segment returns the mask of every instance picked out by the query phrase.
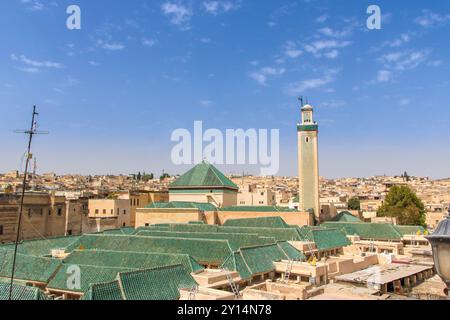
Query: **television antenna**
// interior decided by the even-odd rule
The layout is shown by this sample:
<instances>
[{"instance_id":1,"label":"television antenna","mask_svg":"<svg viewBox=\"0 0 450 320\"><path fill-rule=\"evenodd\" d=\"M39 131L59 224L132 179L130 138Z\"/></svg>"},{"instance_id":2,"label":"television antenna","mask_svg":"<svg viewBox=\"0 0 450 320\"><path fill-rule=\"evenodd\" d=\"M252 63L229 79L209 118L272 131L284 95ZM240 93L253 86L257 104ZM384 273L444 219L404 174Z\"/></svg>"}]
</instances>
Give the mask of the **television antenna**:
<instances>
[{"instance_id":1,"label":"television antenna","mask_svg":"<svg viewBox=\"0 0 450 320\"><path fill-rule=\"evenodd\" d=\"M36 112L36 106L33 106L33 110L31 124L29 130L16 130L13 132L17 133L28 134L28 144L26 156L26 162L23 179L22 186L21 197L19 211L17 222L16 240L15 243L12 268L11 279L9 293L9 300L12 300L12 293L14 280L17 252L20 235L21 223L23 210L24 200L27 178L29 164L32 157L31 150L31 146L33 135L44 134L50 133L46 131L37 131L37 121L36 117L40 114Z\"/></svg>"}]
</instances>

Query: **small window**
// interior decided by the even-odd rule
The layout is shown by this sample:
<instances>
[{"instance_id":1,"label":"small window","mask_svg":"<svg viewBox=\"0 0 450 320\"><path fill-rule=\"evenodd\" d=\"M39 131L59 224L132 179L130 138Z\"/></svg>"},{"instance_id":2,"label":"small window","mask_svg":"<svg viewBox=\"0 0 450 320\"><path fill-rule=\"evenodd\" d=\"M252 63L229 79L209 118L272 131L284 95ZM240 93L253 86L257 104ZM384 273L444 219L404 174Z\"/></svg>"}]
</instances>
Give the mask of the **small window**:
<instances>
[{"instance_id":1,"label":"small window","mask_svg":"<svg viewBox=\"0 0 450 320\"><path fill-rule=\"evenodd\" d=\"M306 137L305 141L306 139L306 143L309 143L310 139L309 137Z\"/></svg>"},{"instance_id":2,"label":"small window","mask_svg":"<svg viewBox=\"0 0 450 320\"><path fill-rule=\"evenodd\" d=\"M148 227L149 227L149 223L146 223L145 226Z\"/></svg>"},{"instance_id":3,"label":"small window","mask_svg":"<svg viewBox=\"0 0 450 320\"><path fill-rule=\"evenodd\" d=\"M62 215L62 210L63 209L59 208L57 210L57 215L60 216Z\"/></svg>"},{"instance_id":4,"label":"small window","mask_svg":"<svg viewBox=\"0 0 450 320\"><path fill-rule=\"evenodd\" d=\"M4 231L3 230L3 225L0 225L0 235L3 235Z\"/></svg>"},{"instance_id":5,"label":"small window","mask_svg":"<svg viewBox=\"0 0 450 320\"><path fill-rule=\"evenodd\" d=\"M48 211L48 215L50 216L52 212L50 208Z\"/></svg>"},{"instance_id":6,"label":"small window","mask_svg":"<svg viewBox=\"0 0 450 320\"><path fill-rule=\"evenodd\" d=\"M103 209L103 214L106 214L106 209Z\"/></svg>"},{"instance_id":7,"label":"small window","mask_svg":"<svg viewBox=\"0 0 450 320\"><path fill-rule=\"evenodd\" d=\"M126 210L124 208L123 213L125 216L126 214Z\"/></svg>"},{"instance_id":8,"label":"small window","mask_svg":"<svg viewBox=\"0 0 450 320\"><path fill-rule=\"evenodd\" d=\"M95 214L98 214L99 212L99 210L97 209L95 209Z\"/></svg>"},{"instance_id":9,"label":"small window","mask_svg":"<svg viewBox=\"0 0 450 320\"><path fill-rule=\"evenodd\" d=\"M138 207L140 202L139 199L137 199L137 203Z\"/></svg>"},{"instance_id":10,"label":"small window","mask_svg":"<svg viewBox=\"0 0 450 320\"><path fill-rule=\"evenodd\" d=\"M68 230L68 235L71 236L72 234L72 230Z\"/></svg>"},{"instance_id":11,"label":"small window","mask_svg":"<svg viewBox=\"0 0 450 320\"><path fill-rule=\"evenodd\" d=\"M126 227L126 223L123 223L123 227Z\"/></svg>"},{"instance_id":12,"label":"small window","mask_svg":"<svg viewBox=\"0 0 450 320\"><path fill-rule=\"evenodd\" d=\"M110 210L111 214L115 213L114 212L113 209Z\"/></svg>"}]
</instances>

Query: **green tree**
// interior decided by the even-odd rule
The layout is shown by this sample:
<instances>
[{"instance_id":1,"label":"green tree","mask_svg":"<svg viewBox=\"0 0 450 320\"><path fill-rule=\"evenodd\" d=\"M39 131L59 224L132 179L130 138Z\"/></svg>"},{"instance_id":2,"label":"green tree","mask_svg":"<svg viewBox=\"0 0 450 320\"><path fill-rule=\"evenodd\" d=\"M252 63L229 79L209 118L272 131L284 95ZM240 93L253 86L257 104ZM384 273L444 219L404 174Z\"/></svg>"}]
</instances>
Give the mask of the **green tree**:
<instances>
[{"instance_id":1,"label":"green tree","mask_svg":"<svg viewBox=\"0 0 450 320\"><path fill-rule=\"evenodd\" d=\"M353 197L348 200L348 209L351 210L360 210L360 201L358 197Z\"/></svg>"},{"instance_id":2,"label":"green tree","mask_svg":"<svg viewBox=\"0 0 450 320\"><path fill-rule=\"evenodd\" d=\"M397 219L397 223L404 225L413 225L426 226L425 219L425 207L423 203L411 189L407 186L392 186L383 204L379 209L377 213L378 216L387 217L393 217Z\"/></svg>"}]
</instances>

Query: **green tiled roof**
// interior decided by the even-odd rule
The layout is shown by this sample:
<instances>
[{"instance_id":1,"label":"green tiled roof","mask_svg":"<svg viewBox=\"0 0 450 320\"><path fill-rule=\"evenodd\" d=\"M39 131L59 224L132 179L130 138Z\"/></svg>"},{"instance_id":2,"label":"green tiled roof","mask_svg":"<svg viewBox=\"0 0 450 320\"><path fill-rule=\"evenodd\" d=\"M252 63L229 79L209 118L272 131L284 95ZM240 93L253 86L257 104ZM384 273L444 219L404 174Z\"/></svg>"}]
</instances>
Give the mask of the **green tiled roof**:
<instances>
[{"instance_id":1,"label":"green tiled roof","mask_svg":"<svg viewBox=\"0 0 450 320\"><path fill-rule=\"evenodd\" d=\"M305 259L305 256L287 242L278 242L277 244L265 245L242 248L230 255L221 267L231 270L237 271L242 279L247 280L258 274L271 272L275 270L274 262L291 259L300 261Z\"/></svg>"},{"instance_id":2,"label":"green tiled roof","mask_svg":"<svg viewBox=\"0 0 450 320\"><path fill-rule=\"evenodd\" d=\"M61 262L57 260L49 258L31 256L22 254L17 254L15 272L15 279L37 282L47 283L60 266ZM11 277L13 258L13 251L9 250L0 250L0 276L9 278Z\"/></svg>"},{"instance_id":3,"label":"green tiled roof","mask_svg":"<svg viewBox=\"0 0 450 320\"><path fill-rule=\"evenodd\" d=\"M153 237L139 236L111 235L84 235L80 240L78 244L78 248L91 249L119 251L143 252L152 253L166 253L187 254L200 263L211 264L220 264L227 258L231 251L228 241L220 240L198 239L174 238Z\"/></svg>"},{"instance_id":4,"label":"green tiled roof","mask_svg":"<svg viewBox=\"0 0 450 320\"><path fill-rule=\"evenodd\" d=\"M313 240L316 246L319 251L326 250L334 249L350 245L352 243L348 239L345 234L337 229L323 228L317 229L319 228L311 229L311 239L304 239L307 240Z\"/></svg>"},{"instance_id":5,"label":"green tiled roof","mask_svg":"<svg viewBox=\"0 0 450 320\"><path fill-rule=\"evenodd\" d=\"M222 173L215 167L204 161L193 168L184 174L175 181L169 185L169 189L176 188L185 188L202 187L229 188L237 190L238 188L236 184L235 184Z\"/></svg>"},{"instance_id":6,"label":"green tiled roof","mask_svg":"<svg viewBox=\"0 0 450 320\"><path fill-rule=\"evenodd\" d=\"M276 228L287 228L289 227L285 221L280 217L262 217L260 218L252 218L236 219L232 219L226 220L223 226L246 227L253 227Z\"/></svg>"},{"instance_id":7,"label":"green tiled roof","mask_svg":"<svg viewBox=\"0 0 450 320\"><path fill-rule=\"evenodd\" d=\"M210 203L206 203L186 202L182 202L179 201L175 202L155 202L145 207L150 209L157 208L169 209L173 208L178 209L198 209L202 211L216 211L217 207Z\"/></svg>"},{"instance_id":8,"label":"green tiled roof","mask_svg":"<svg viewBox=\"0 0 450 320\"><path fill-rule=\"evenodd\" d=\"M20 243L18 247L18 252L24 254L38 256L50 256L52 249L65 249L78 240L81 236L69 236L67 237L60 237L50 238L35 240L26 240ZM13 250L15 245L8 244L6 245L0 246L0 249L4 249Z\"/></svg>"},{"instance_id":9,"label":"green tiled roof","mask_svg":"<svg viewBox=\"0 0 450 320\"><path fill-rule=\"evenodd\" d=\"M327 222L321 225L328 228L333 228L342 231L347 235L357 235L361 237L361 239L388 240L400 241L402 237L401 233L395 228L392 224L384 223L344 222Z\"/></svg>"},{"instance_id":10,"label":"green tiled roof","mask_svg":"<svg viewBox=\"0 0 450 320\"><path fill-rule=\"evenodd\" d=\"M181 265L175 265L149 269L119 273L118 277L126 300L178 300L180 297L179 289L189 289L198 285L187 270Z\"/></svg>"},{"instance_id":11,"label":"green tiled roof","mask_svg":"<svg viewBox=\"0 0 450 320\"><path fill-rule=\"evenodd\" d=\"M169 226L169 230L175 232L218 232L219 228L217 225L212 225L204 224L206 225L186 224L172 224Z\"/></svg>"},{"instance_id":12,"label":"green tiled roof","mask_svg":"<svg viewBox=\"0 0 450 320\"><path fill-rule=\"evenodd\" d=\"M203 224L205 225L189 224L170 224L168 230L165 227L164 229L152 227L138 228L137 231L138 232L146 230L154 231L158 230L162 231L181 232L185 232L222 233L252 234L256 234L261 237L269 237L274 238L278 241L291 241L300 240L300 237L296 227L280 228L272 228L250 227L237 227L223 226L211 225Z\"/></svg>"},{"instance_id":13,"label":"green tiled roof","mask_svg":"<svg viewBox=\"0 0 450 320\"><path fill-rule=\"evenodd\" d=\"M399 225L395 225L394 228L403 235L417 235L419 231L421 235L425 235L424 234L426 230L421 226L415 226Z\"/></svg>"},{"instance_id":14,"label":"green tiled roof","mask_svg":"<svg viewBox=\"0 0 450 320\"><path fill-rule=\"evenodd\" d=\"M190 272L195 272L203 269L203 267L187 254L150 253L136 252L106 251L92 250L76 250L63 260L65 264L73 264L90 265L102 267L123 267L133 269L153 268L163 266L181 264Z\"/></svg>"},{"instance_id":15,"label":"green tiled roof","mask_svg":"<svg viewBox=\"0 0 450 320\"><path fill-rule=\"evenodd\" d=\"M233 271L237 271L242 280L250 280L252 276L252 272L250 271L243 258L240 252L233 252L226 260L222 265L221 268Z\"/></svg>"},{"instance_id":16,"label":"green tiled roof","mask_svg":"<svg viewBox=\"0 0 450 320\"><path fill-rule=\"evenodd\" d=\"M340 222L362 222L361 220L350 213L351 212L346 211L342 211L344 212L340 212L337 216L333 218L333 221Z\"/></svg>"},{"instance_id":17,"label":"green tiled roof","mask_svg":"<svg viewBox=\"0 0 450 320\"><path fill-rule=\"evenodd\" d=\"M14 282L12 292L12 300L52 300L47 296L38 288L15 283ZM10 284L9 282L0 282L0 301L5 300L9 300Z\"/></svg>"},{"instance_id":18,"label":"green tiled roof","mask_svg":"<svg viewBox=\"0 0 450 320\"><path fill-rule=\"evenodd\" d=\"M178 300L180 297L179 289L189 289L194 286L198 285L187 270L181 264L161 267L123 272L117 274L116 280L104 283L92 284L81 299L85 300Z\"/></svg>"},{"instance_id":19,"label":"green tiled roof","mask_svg":"<svg viewBox=\"0 0 450 320\"><path fill-rule=\"evenodd\" d=\"M276 245L267 245L263 246L242 248L239 251L248 268L252 274L267 273L273 271L274 267L273 262L287 259L286 254Z\"/></svg>"},{"instance_id":20,"label":"green tiled roof","mask_svg":"<svg viewBox=\"0 0 450 320\"><path fill-rule=\"evenodd\" d=\"M306 259L305 255L300 251L291 245L289 242L285 241L278 241L277 244L283 252L290 260L301 261Z\"/></svg>"},{"instance_id":21,"label":"green tiled roof","mask_svg":"<svg viewBox=\"0 0 450 320\"><path fill-rule=\"evenodd\" d=\"M230 246L232 250L236 250L242 247L244 247L265 244L271 243L275 243L275 238L262 238L255 234L247 234L221 233L217 233L213 232L209 233L197 232L181 232L159 231L149 231L151 230L143 231L138 231L137 235L143 236L164 237L184 238L197 239L205 239L228 240Z\"/></svg>"},{"instance_id":22,"label":"green tiled roof","mask_svg":"<svg viewBox=\"0 0 450 320\"><path fill-rule=\"evenodd\" d=\"M102 283L90 284L88 291L84 294L80 300L98 300L111 301L124 300L118 279L110 282Z\"/></svg>"},{"instance_id":23,"label":"green tiled roof","mask_svg":"<svg viewBox=\"0 0 450 320\"><path fill-rule=\"evenodd\" d=\"M222 211L234 212L239 211L246 212L298 212L298 210L288 208L284 207L274 206L230 206L219 209Z\"/></svg>"},{"instance_id":24,"label":"green tiled roof","mask_svg":"<svg viewBox=\"0 0 450 320\"><path fill-rule=\"evenodd\" d=\"M80 267L81 281L81 289L74 288L76 289L69 288L67 282L69 278L72 274L68 273L68 269L72 264L63 264L52 280L48 284L47 288L56 290L82 293L86 292L91 284L99 283L110 282L116 279L118 273L124 271L130 271L134 269L132 269L121 267L102 267L86 265L77 265Z\"/></svg>"},{"instance_id":25,"label":"green tiled roof","mask_svg":"<svg viewBox=\"0 0 450 320\"><path fill-rule=\"evenodd\" d=\"M133 227L124 227L122 228L106 230L99 233L108 234L116 234L129 235L134 234L135 230Z\"/></svg>"},{"instance_id":26,"label":"green tiled roof","mask_svg":"<svg viewBox=\"0 0 450 320\"><path fill-rule=\"evenodd\" d=\"M300 240L299 234L296 228L274 228L240 227L229 227L223 226L218 229L219 232L228 233L248 233L257 234L262 237L264 236L268 237L272 237L279 241L293 241Z\"/></svg>"}]
</instances>

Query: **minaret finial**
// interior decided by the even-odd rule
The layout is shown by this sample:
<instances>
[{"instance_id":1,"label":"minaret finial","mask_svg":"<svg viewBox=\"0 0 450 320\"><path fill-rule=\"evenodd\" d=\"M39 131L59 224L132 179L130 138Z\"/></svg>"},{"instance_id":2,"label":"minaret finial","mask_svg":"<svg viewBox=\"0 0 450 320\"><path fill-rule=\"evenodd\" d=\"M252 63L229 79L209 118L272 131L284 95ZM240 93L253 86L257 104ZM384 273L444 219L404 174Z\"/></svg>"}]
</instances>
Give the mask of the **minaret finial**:
<instances>
[{"instance_id":1,"label":"minaret finial","mask_svg":"<svg viewBox=\"0 0 450 320\"><path fill-rule=\"evenodd\" d=\"M303 100L303 96L301 96L297 99L300 101L301 107L305 106L304 105Z\"/></svg>"}]
</instances>

